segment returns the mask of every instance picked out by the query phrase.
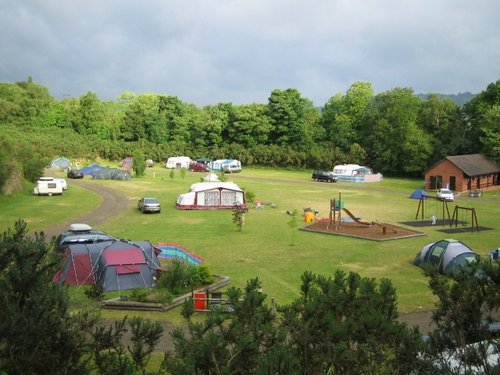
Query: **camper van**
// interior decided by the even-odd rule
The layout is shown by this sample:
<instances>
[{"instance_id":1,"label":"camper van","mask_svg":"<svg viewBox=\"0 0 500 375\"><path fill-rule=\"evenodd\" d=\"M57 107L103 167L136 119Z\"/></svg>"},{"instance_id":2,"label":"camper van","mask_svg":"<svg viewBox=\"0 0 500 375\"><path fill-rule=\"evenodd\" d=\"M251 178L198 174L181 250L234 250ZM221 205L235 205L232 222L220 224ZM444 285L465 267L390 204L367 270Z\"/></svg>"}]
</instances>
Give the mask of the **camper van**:
<instances>
[{"instance_id":1,"label":"camper van","mask_svg":"<svg viewBox=\"0 0 500 375\"><path fill-rule=\"evenodd\" d=\"M63 187L61 181L52 177L41 177L37 182L37 184L33 191L33 195L46 195L50 196L55 195L59 195L63 194Z\"/></svg>"}]
</instances>

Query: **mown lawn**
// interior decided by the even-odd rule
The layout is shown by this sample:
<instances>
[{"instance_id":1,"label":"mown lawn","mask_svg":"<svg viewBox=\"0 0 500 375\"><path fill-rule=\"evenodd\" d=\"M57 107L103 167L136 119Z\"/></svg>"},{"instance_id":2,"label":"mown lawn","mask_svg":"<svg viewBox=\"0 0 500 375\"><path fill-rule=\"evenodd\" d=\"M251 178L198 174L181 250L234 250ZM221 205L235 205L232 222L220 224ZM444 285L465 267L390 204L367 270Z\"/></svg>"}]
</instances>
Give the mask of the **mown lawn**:
<instances>
[{"instance_id":1,"label":"mown lawn","mask_svg":"<svg viewBox=\"0 0 500 375\"><path fill-rule=\"evenodd\" d=\"M278 207L265 206L263 210L250 209L246 217L246 224L241 232L232 224L232 211L181 211L174 208L177 195L188 191L191 184L199 181L205 174L188 172L183 180L177 170L171 179L168 170L158 167L148 170L146 177L123 182L111 181L92 181L120 190L129 196L132 202L127 212L98 228L119 237L134 240L149 240L154 244L160 242L172 242L177 243L202 256L213 273L227 275L232 279L232 286L243 287L250 278L258 277L262 281L265 293L279 304L288 303L299 296L300 277L306 269L318 274L331 275L338 269L357 272L366 277L391 279L397 289L399 312L410 312L421 308L430 309L435 301L420 270L409 262L426 243L445 238L454 238L465 242L482 256L500 246L500 236L497 229L500 203L500 196L492 192L479 199L460 197L450 205L451 212L455 204L476 208L479 224L496 229L477 233L444 234L438 231L441 227L426 227L418 229L427 235L420 237L380 242L300 231L290 225L291 218L286 212L296 210L301 214L304 207L319 210L319 217L328 217L329 198L338 198L340 193L347 209L366 220L395 224L415 220L418 200L408 199L410 193L423 185L421 180L387 178L382 182L369 184L325 183L312 182L310 171L297 171L245 168L242 173L226 176L241 187L256 194L256 199L273 204ZM65 221L74 213L69 207L89 210L99 204L99 198L85 190L70 185L68 193L51 201L26 195L0 199L0 209L11 217L21 217L27 220L32 230L38 230L55 223ZM162 214L141 214L133 203L145 195L158 197L162 203ZM437 202L427 202L426 210L429 222L432 214L440 215L441 205ZM176 320L176 313L150 315ZM2 215L0 225L2 229L12 224ZM121 313L104 311L105 316L113 317ZM299 215L298 227L306 225ZM73 290L72 295L82 295Z\"/></svg>"}]
</instances>

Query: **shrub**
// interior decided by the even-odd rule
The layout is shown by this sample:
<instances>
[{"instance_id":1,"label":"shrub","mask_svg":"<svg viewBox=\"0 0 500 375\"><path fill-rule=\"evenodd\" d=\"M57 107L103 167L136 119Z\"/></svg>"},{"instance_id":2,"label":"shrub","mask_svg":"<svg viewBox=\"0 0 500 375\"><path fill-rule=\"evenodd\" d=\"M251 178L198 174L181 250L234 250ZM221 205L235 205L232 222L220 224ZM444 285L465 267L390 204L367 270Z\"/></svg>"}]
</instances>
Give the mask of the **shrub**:
<instances>
[{"instance_id":1,"label":"shrub","mask_svg":"<svg viewBox=\"0 0 500 375\"><path fill-rule=\"evenodd\" d=\"M200 266L179 262L181 261L174 260L167 266L166 271L161 274L158 280L157 287L166 289L175 295L178 295L188 291L193 287L197 285L200 285L212 282L214 278L210 273L209 269L205 266Z\"/></svg>"},{"instance_id":2,"label":"shrub","mask_svg":"<svg viewBox=\"0 0 500 375\"><path fill-rule=\"evenodd\" d=\"M30 182L35 183L39 178L43 176L43 172L45 164L45 161L35 156L33 158L25 161L23 165L23 173L25 178Z\"/></svg>"},{"instance_id":3,"label":"shrub","mask_svg":"<svg viewBox=\"0 0 500 375\"><path fill-rule=\"evenodd\" d=\"M97 301L102 301L104 297L104 291L102 286L98 284L94 284L90 286L85 288L84 293L90 300Z\"/></svg>"},{"instance_id":4,"label":"shrub","mask_svg":"<svg viewBox=\"0 0 500 375\"><path fill-rule=\"evenodd\" d=\"M140 288L136 288L138 289L132 289L130 294L129 299L134 301L141 302L148 302L148 289Z\"/></svg>"}]
</instances>

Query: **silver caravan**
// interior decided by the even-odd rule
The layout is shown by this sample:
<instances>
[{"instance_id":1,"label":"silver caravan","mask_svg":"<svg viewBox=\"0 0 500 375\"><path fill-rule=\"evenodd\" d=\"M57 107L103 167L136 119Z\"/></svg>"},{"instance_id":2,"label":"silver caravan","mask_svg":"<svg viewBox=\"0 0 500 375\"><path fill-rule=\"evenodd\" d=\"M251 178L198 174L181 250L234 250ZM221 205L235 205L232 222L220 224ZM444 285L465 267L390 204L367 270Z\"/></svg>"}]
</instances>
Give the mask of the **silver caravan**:
<instances>
[{"instance_id":1,"label":"silver caravan","mask_svg":"<svg viewBox=\"0 0 500 375\"><path fill-rule=\"evenodd\" d=\"M41 177L37 182L37 184L33 191L33 195L46 195L50 196L55 195L59 195L63 194L63 187L61 181L52 177Z\"/></svg>"}]
</instances>

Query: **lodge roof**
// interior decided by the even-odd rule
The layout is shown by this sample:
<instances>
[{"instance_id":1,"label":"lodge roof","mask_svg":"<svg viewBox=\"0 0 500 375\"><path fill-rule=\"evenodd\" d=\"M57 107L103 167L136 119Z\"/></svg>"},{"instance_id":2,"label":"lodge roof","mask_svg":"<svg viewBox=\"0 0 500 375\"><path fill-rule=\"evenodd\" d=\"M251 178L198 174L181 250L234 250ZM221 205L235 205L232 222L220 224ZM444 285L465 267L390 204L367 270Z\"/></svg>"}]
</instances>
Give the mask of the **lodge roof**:
<instances>
[{"instance_id":1,"label":"lodge roof","mask_svg":"<svg viewBox=\"0 0 500 375\"><path fill-rule=\"evenodd\" d=\"M473 177L500 173L500 168L492 161L485 156L481 154L470 154L464 155L447 156L425 172L427 173L441 163L446 160L450 161L453 164L469 177Z\"/></svg>"}]
</instances>

